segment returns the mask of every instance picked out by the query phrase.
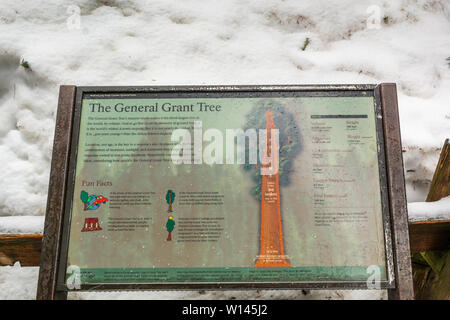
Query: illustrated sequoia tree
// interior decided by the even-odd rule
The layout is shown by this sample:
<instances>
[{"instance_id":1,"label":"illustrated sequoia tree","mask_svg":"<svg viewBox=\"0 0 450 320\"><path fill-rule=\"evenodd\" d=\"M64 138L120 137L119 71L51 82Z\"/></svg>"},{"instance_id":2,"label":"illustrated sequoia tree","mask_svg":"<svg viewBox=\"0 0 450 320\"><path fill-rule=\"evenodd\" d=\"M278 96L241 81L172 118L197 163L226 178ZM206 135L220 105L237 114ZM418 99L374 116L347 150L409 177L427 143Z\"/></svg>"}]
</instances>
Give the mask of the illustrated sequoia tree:
<instances>
[{"instance_id":1,"label":"illustrated sequoia tree","mask_svg":"<svg viewBox=\"0 0 450 320\"><path fill-rule=\"evenodd\" d=\"M80 198L82 202L84 205L84 209L85 211L88 210L87 207L87 205L89 197L88 193L83 190L82 189L80 196Z\"/></svg>"},{"instance_id":2,"label":"illustrated sequoia tree","mask_svg":"<svg viewBox=\"0 0 450 320\"><path fill-rule=\"evenodd\" d=\"M175 221L174 221L172 216L170 216L166 224L166 228L168 232L168 236L167 241L172 241L171 234L174 229L175 225Z\"/></svg>"},{"instance_id":3,"label":"illustrated sequoia tree","mask_svg":"<svg viewBox=\"0 0 450 320\"><path fill-rule=\"evenodd\" d=\"M166 202L167 202L169 206L168 208L168 212L172 212L173 211L172 209L172 205L173 203L175 198L175 194L172 190L168 190L166 194Z\"/></svg>"},{"instance_id":4,"label":"illustrated sequoia tree","mask_svg":"<svg viewBox=\"0 0 450 320\"><path fill-rule=\"evenodd\" d=\"M261 175L261 160L255 164L245 164L243 169L251 173L252 178L255 183L255 187L251 190L251 194L257 201L261 201L260 253L254 267L287 267L291 265L286 259L283 240L283 233L281 220L280 195L280 187L284 187L290 185L290 175L293 170L293 162L295 158L301 151L300 136L300 132L297 126L294 116L282 105L273 100L268 99L262 101L251 110L247 116L247 121L244 130L251 129L266 129L266 139L264 163L267 163L267 156L270 160L273 151L278 150L278 154L274 153L273 158L276 162L278 156L279 165L277 173L266 175ZM278 129L279 133L279 145L272 145L271 129ZM248 145L246 145L246 156L248 157ZM258 154L260 152L258 143ZM274 146L274 150L270 149Z\"/></svg>"}]
</instances>

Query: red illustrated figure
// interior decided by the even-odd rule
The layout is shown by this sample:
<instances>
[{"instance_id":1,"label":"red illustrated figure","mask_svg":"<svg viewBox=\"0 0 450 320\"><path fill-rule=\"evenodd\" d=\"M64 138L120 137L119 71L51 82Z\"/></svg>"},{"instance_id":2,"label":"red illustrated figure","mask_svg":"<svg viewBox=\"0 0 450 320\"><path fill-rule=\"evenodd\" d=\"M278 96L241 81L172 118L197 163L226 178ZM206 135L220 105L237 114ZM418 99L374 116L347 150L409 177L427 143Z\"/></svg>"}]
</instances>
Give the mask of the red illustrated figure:
<instances>
[{"instance_id":1,"label":"red illustrated figure","mask_svg":"<svg viewBox=\"0 0 450 320\"><path fill-rule=\"evenodd\" d=\"M85 222L82 230L81 231L81 232L94 231L98 231L103 229L99 226L98 218L85 218Z\"/></svg>"}]
</instances>

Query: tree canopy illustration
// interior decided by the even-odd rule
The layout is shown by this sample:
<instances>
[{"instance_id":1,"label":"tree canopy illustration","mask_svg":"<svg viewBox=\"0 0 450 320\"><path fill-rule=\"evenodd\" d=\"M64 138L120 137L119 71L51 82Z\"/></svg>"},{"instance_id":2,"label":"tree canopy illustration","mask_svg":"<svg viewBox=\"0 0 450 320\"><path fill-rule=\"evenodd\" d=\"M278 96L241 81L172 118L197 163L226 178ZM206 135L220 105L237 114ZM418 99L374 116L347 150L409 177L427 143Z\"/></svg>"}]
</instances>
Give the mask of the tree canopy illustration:
<instances>
[{"instance_id":1,"label":"tree canopy illustration","mask_svg":"<svg viewBox=\"0 0 450 320\"><path fill-rule=\"evenodd\" d=\"M293 169L293 162L295 158L301 151L300 132L293 114L288 111L284 106L272 99L266 99L257 103L247 115L244 130L251 129L266 129L266 114L267 110L272 110L275 128L279 130L279 182L281 188L290 184L290 175ZM257 164L249 164L247 160L243 170L250 172L253 180L256 184L251 193L257 200L261 200L261 162L258 158ZM249 151L246 143L246 159L248 159ZM260 151L258 143L258 156Z\"/></svg>"},{"instance_id":2,"label":"tree canopy illustration","mask_svg":"<svg viewBox=\"0 0 450 320\"><path fill-rule=\"evenodd\" d=\"M175 193L171 190L168 190L166 196L166 202L167 202L169 206L168 208L168 212L172 212L172 205L174 201L175 197Z\"/></svg>"},{"instance_id":3,"label":"tree canopy illustration","mask_svg":"<svg viewBox=\"0 0 450 320\"><path fill-rule=\"evenodd\" d=\"M166 224L166 228L168 232L168 236L167 241L171 241L171 234L174 229L175 225L175 221L174 221L172 216L170 216Z\"/></svg>"},{"instance_id":4,"label":"tree canopy illustration","mask_svg":"<svg viewBox=\"0 0 450 320\"><path fill-rule=\"evenodd\" d=\"M84 203L84 210L87 210L87 204L89 196L88 193L82 190L81 193L80 197L82 202Z\"/></svg>"}]
</instances>

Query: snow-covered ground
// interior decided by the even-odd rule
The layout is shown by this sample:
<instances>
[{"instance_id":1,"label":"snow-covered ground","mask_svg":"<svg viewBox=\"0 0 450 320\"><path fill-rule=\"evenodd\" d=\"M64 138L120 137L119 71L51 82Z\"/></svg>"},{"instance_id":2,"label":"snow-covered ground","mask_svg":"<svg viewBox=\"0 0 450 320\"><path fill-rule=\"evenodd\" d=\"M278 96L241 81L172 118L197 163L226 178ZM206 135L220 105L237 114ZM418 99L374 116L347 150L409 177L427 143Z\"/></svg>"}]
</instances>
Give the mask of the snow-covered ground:
<instances>
[{"instance_id":1,"label":"snow-covered ground","mask_svg":"<svg viewBox=\"0 0 450 320\"><path fill-rule=\"evenodd\" d=\"M261 1L235 0L231 1L119 0L115 1L71 0L46 1L2 0L0 4L0 164L0 216L42 216L45 211L58 90L59 84L93 85L240 84L380 83L397 82L408 197L409 202L424 201L443 141L450 136L450 70L447 59L450 55L450 2L446 0L369 0ZM0 298L33 298L37 276L37 268L0 267ZM42 219L17 218L0 219L0 233L15 232L20 229L35 232L42 228ZM236 293L181 293L147 294L149 298L218 297L259 298L258 292ZM263 291L262 297L294 298L303 297L299 291ZM356 293L322 292L305 296L312 297L354 298ZM110 293L107 298L121 298L130 295L123 293ZM310 44L302 51L306 38L310 38ZM22 59L28 63L29 69L21 66ZM413 212L423 204L412 204ZM447 199L442 208L450 207Z\"/></svg>"}]
</instances>

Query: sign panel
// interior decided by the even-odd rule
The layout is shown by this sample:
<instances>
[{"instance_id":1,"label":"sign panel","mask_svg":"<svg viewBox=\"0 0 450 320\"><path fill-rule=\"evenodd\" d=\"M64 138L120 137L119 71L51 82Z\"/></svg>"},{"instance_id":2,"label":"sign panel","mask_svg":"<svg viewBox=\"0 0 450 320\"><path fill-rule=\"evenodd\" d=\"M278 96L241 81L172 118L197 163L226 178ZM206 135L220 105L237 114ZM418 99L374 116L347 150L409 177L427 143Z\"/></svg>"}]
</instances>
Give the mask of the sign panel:
<instances>
[{"instance_id":1,"label":"sign panel","mask_svg":"<svg viewBox=\"0 0 450 320\"><path fill-rule=\"evenodd\" d=\"M306 284L325 286L388 288L393 286L392 257L380 102L376 90L254 91L210 91L206 90L164 91L102 90L98 93L93 89L79 92L75 112L72 150L58 287L65 289L89 288L99 286L144 285L148 288L181 287L301 287Z\"/></svg>"}]
</instances>

